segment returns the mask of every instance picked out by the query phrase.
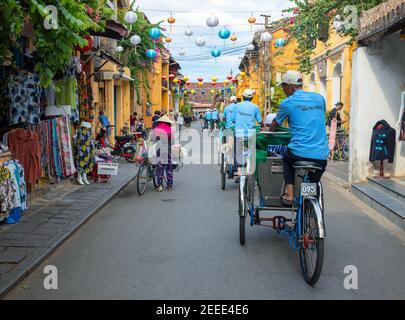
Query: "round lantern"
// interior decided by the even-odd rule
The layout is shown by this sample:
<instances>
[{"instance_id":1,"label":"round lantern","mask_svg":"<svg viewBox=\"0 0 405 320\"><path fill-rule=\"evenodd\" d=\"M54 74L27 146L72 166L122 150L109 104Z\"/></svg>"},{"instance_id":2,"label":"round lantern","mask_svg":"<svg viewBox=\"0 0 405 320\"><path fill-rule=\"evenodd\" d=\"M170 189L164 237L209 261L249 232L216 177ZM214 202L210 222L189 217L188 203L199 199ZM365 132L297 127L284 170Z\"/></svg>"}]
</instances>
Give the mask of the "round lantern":
<instances>
[{"instance_id":1,"label":"round lantern","mask_svg":"<svg viewBox=\"0 0 405 320\"><path fill-rule=\"evenodd\" d=\"M134 35L130 37L130 41L133 45L137 45L141 43L141 39L138 35Z\"/></svg>"},{"instance_id":2,"label":"round lantern","mask_svg":"<svg viewBox=\"0 0 405 320\"><path fill-rule=\"evenodd\" d=\"M155 40L159 38L161 36L161 32L160 29L155 27L155 28L150 29L149 34L150 37Z\"/></svg>"},{"instance_id":3,"label":"round lantern","mask_svg":"<svg viewBox=\"0 0 405 320\"><path fill-rule=\"evenodd\" d=\"M169 74L169 79L172 80L176 77L175 76L174 74Z\"/></svg>"},{"instance_id":4,"label":"round lantern","mask_svg":"<svg viewBox=\"0 0 405 320\"><path fill-rule=\"evenodd\" d=\"M189 86L190 86L191 82L190 81L186 81L186 85Z\"/></svg>"},{"instance_id":5,"label":"round lantern","mask_svg":"<svg viewBox=\"0 0 405 320\"><path fill-rule=\"evenodd\" d=\"M206 40L202 37L201 36L197 37L197 38L195 42L198 47L202 47L206 44Z\"/></svg>"},{"instance_id":6,"label":"round lantern","mask_svg":"<svg viewBox=\"0 0 405 320\"><path fill-rule=\"evenodd\" d=\"M195 90L192 90L190 91L193 96L195 94Z\"/></svg>"},{"instance_id":7,"label":"round lantern","mask_svg":"<svg viewBox=\"0 0 405 320\"><path fill-rule=\"evenodd\" d=\"M218 26L219 22L218 16L217 18L215 15L212 15L206 19L206 23L208 27L214 28L214 27Z\"/></svg>"},{"instance_id":8,"label":"round lantern","mask_svg":"<svg viewBox=\"0 0 405 320\"><path fill-rule=\"evenodd\" d=\"M119 53L123 51L125 49L121 46L117 46L115 49L115 51Z\"/></svg>"},{"instance_id":9,"label":"round lantern","mask_svg":"<svg viewBox=\"0 0 405 320\"><path fill-rule=\"evenodd\" d=\"M233 84L236 84L238 80L235 78L234 78L231 80Z\"/></svg>"},{"instance_id":10,"label":"round lantern","mask_svg":"<svg viewBox=\"0 0 405 320\"><path fill-rule=\"evenodd\" d=\"M188 37L191 37L193 34L193 30L192 30L189 28L188 27L185 31L185 35Z\"/></svg>"},{"instance_id":11,"label":"round lantern","mask_svg":"<svg viewBox=\"0 0 405 320\"><path fill-rule=\"evenodd\" d=\"M189 77L185 76L183 76L183 80L184 82L188 82L189 81Z\"/></svg>"},{"instance_id":12,"label":"round lantern","mask_svg":"<svg viewBox=\"0 0 405 320\"><path fill-rule=\"evenodd\" d=\"M198 77L200 78L197 78L198 83L199 82L203 82L204 79L202 77Z\"/></svg>"},{"instance_id":13,"label":"round lantern","mask_svg":"<svg viewBox=\"0 0 405 320\"><path fill-rule=\"evenodd\" d=\"M252 44L250 44L247 46L247 50L249 51L253 51L255 48L256 47Z\"/></svg>"},{"instance_id":14,"label":"round lantern","mask_svg":"<svg viewBox=\"0 0 405 320\"><path fill-rule=\"evenodd\" d=\"M248 20L249 24L254 25L252 24L256 23L256 19L253 15L249 17Z\"/></svg>"},{"instance_id":15,"label":"round lantern","mask_svg":"<svg viewBox=\"0 0 405 320\"><path fill-rule=\"evenodd\" d=\"M216 82L211 82L211 84L214 88L216 86Z\"/></svg>"},{"instance_id":16,"label":"round lantern","mask_svg":"<svg viewBox=\"0 0 405 320\"><path fill-rule=\"evenodd\" d=\"M260 41L263 42L267 43L271 41L272 40L272 36L269 32L266 32L262 33L260 37Z\"/></svg>"},{"instance_id":17,"label":"round lantern","mask_svg":"<svg viewBox=\"0 0 405 320\"><path fill-rule=\"evenodd\" d=\"M127 11L124 18L126 22L132 25L133 24L137 21L137 17L138 18L136 13L132 11L128 11L128 13Z\"/></svg>"},{"instance_id":18,"label":"round lantern","mask_svg":"<svg viewBox=\"0 0 405 320\"><path fill-rule=\"evenodd\" d=\"M203 82L198 82L198 86L201 87L203 87Z\"/></svg>"},{"instance_id":19,"label":"round lantern","mask_svg":"<svg viewBox=\"0 0 405 320\"><path fill-rule=\"evenodd\" d=\"M183 91L184 95L187 95L189 93L187 92L189 91L185 90Z\"/></svg>"},{"instance_id":20,"label":"round lantern","mask_svg":"<svg viewBox=\"0 0 405 320\"><path fill-rule=\"evenodd\" d=\"M212 82L217 82L218 78L214 76L213 78L212 76L212 80L211 78Z\"/></svg>"},{"instance_id":21,"label":"round lantern","mask_svg":"<svg viewBox=\"0 0 405 320\"><path fill-rule=\"evenodd\" d=\"M275 43L276 47L280 47L284 46L285 42L285 39L283 38L279 38L277 39L276 39Z\"/></svg>"},{"instance_id":22,"label":"round lantern","mask_svg":"<svg viewBox=\"0 0 405 320\"><path fill-rule=\"evenodd\" d=\"M181 56L184 56L186 53L187 52L183 49L182 48L179 52L180 57Z\"/></svg>"},{"instance_id":23,"label":"round lantern","mask_svg":"<svg viewBox=\"0 0 405 320\"><path fill-rule=\"evenodd\" d=\"M163 75L162 76L162 80L165 81L167 80L167 76Z\"/></svg>"},{"instance_id":24,"label":"round lantern","mask_svg":"<svg viewBox=\"0 0 405 320\"><path fill-rule=\"evenodd\" d=\"M237 41L237 37L234 33L230 38L230 40L234 42L235 41Z\"/></svg>"},{"instance_id":25,"label":"round lantern","mask_svg":"<svg viewBox=\"0 0 405 320\"><path fill-rule=\"evenodd\" d=\"M225 86L227 86L231 83L230 82L229 80L225 80L224 83Z\"/></svg>"},{"instance_id":26,"label":"round lantern","mask_svg":"<svg viewBox=\"0 0 405 320\"><path fill-rule=\"evenodd\" d=\"M169 24L173 24L177 21L176 20L173 16L170 16L167 20L167 21Z\"/></svg>"},{"instance_id":27,"label":"round lantern","mask_svg":"<svg viewBox=\"0 0 405 320\"><path fill-rule=\"evenodd\" d=\"M221 54L221 50L220 50L216 48L212 50L211 51L211 55L215 58L219 57Z\"/></svg>"},{"instance_id":28,"label":"round lantern","mask_svg":"<svg viewBox=\"0 0 405 320\"><path fill-rule=\"evenodd\" d=\"M83 37L86 41L87 39L87 45L83 46L84 47L75 46L75 49L80 52L83 53L89 51L93 46L93 40L91 36L87 35Z\"/></svg>"},{"instance_id":29,"label":"round lantern","mask_svg":"<svg viewBox=\"0 0 405 320\"><path fill-rule=\"evenodd\" d=\"M210 91L211 95L214 95L216 91L213 89Z\"/></svg>"},{"instance_id":30,"label":"round lantern","mask_svg":"<svg viewBox=\"0 0 405 320\"><path fill-rule=\"evenodd\" d=\"M173 78L173 84L175 84L175 85L179 83L179 81L176 77L174 80Z\"/></svg>"},{"instance_id":31,"label":"round lantern","mask_svg":"<svg viewBox=\"0 0 405 320\"><path fill-rule=\"evenodd\" d=\"M224 92L222 90L218 90L218 94L222 94Z\"/></svg>"},{"instance_id":32,"label":"round lantern","mask_svg":"<svg viewBox=\"0 0 405 320\"><path fill-rule=\"evenodd\" d=\"M157 54L157 53L154 49L150 49L146 51L146 56L151 59L152 59L156 58Z\"/></svg>"},{"instance_id":33,"label":"round lantern","mask_svg":"<svg viewBox=\"0 0 405 320\"><path fill-rule=\"evenodd\" d=\"M231 86L230 89L231 90L233 91L235 88L234 86Z\"/></svg>"},{"instance_id":34,"label":"round lantern","mask_svg":"<svg viewBox=\"0 0 405 320\"><path fill-rule=\"evenodd\" d=\"M171 37L167 36L165 39L166 43L170 43L172 41Z\"/></svg>"},{"instance_id":35,"label":"round lantern","mask_svg":"<svg viewBox=\"0 0 405 320\"><path fill-rule=\"evenodd\" d=\"M228 80L232 80L233 76L232 75L228 75L227 78Z\"/></svg>"},{"instance_id":36,"label":"round lantern","mask_svg":"<svg viewBox=\"0 0 405 320\"><path fill-rule=\"evenodd\" d=\"M225 39L224 40L229 38L231 33L229 29L225 27L219 31L218 35L221 39Z\"/></svg>"},{"instance_id":37,"label":"round lantern","mask_svg":"<svg viewBox=\"0 0 405 320\"><path fill-rule=\"evenodd\" d=\"M205 90L201 90L201 92L204 96L205 93Z\"/></svg>"}]
</instances>

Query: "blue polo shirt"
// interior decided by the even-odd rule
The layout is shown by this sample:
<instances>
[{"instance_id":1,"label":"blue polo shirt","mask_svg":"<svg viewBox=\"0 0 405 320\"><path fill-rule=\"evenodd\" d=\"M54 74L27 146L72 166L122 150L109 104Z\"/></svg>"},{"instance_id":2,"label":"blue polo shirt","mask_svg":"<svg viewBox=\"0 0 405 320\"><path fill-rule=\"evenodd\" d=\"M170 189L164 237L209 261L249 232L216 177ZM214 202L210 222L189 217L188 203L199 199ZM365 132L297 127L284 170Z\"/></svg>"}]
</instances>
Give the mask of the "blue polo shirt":
<instances>
[{"instance_id":1,"label":"blue polo shirt","mask_svg":"<svg viewBox=\"0 0 405 320\"><path fill-rule=\"evenodd\" d=\"M294 155L301 157L322 160L326 160L329 154L328 139L327 139L325 119L326 105L325 100L321 94L301 90L297 90L296 92L281 103L275 119L280 126L288 118L289 127L291 135L291 140L288 147Z\"/></svg>"},{"instance_id":2,"label":"blue polo shirt","mask_svg":"<svg viewBox=\"0 0 405 320\"><path fill-rule=\"evenodd\" d=\"M233 121L234 113L236 108L236 104L234 103L231 104L224 108L224 115L226 122L226 128L229 129L233 127Z\"/></svg>"},{"instance_id":3,"label":"blue polo shirt","mask_svg":"<svg viewBox=\"0 0 405 320\"><path fill-rule=\"evenodd\" d=\"M204 116L206 120L211 120L212 118L212 112L211 111L207 111Z\"/></svg>"},{"instance_id":4,"label":"blue polo shirt","mask_svg":"<svg viewBox=\"0 0 405 320\"><path fill-rule=\"evenodd\" d=\"M258 105L248 101L244 101L236 104L235 111L233 115L233 121L235 125L235 135L238 137L248 136L256 132L255 127L257 122L261 122L262 120L261 114Z\"/></svg>"},{"instance_id":5,"label":"blue polo shirt","mask_svg":"<svg viewBox=\"0 0 405 320\"><path fill-rule=\"evenodd\" d=\"M212 120L218 120L218 113L219 115L218 111L212 111Z\"/></svg>"},{"instance_id":6,"label":"blue polo shirt","mask_svg":"<svg viewBox=\"0 0 405 320\"><path fill-rule=\"evenodd\" d=\"M104 128L106 128L111 125L110 124L108 117L105 115L99 115L99 120Z\"/></svg>"}]
</instances>

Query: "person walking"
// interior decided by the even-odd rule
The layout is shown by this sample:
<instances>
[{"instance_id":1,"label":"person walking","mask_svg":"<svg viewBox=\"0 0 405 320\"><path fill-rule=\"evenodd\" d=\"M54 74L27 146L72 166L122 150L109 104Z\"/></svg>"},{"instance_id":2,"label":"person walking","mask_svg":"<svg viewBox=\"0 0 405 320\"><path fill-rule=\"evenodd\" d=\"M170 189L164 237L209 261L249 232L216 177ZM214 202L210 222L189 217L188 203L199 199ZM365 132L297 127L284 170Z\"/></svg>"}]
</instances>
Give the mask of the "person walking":
<instances>
[{"instance_id":1,"label":"person walking","mask_svg":"<svg viewBox=\"0 0 405 320\"><path fill-rule=\"evenodd\" d=\"M179 112L178 115L177 119L177 123L179 127L179 131L180 133L182 129L184 124L184 119L181 112Z\"/></svg>"}]
</instances>

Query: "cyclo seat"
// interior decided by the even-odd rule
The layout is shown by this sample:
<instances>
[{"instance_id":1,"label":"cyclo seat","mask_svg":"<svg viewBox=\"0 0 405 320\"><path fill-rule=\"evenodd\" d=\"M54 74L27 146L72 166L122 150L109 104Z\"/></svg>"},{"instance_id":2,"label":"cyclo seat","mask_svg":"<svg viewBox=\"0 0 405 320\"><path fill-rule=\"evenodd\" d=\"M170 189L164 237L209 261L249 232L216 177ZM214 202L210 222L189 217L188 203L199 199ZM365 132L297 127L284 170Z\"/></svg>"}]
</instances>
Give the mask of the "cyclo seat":
<instances>
[{"instance_id":1,"label":"cyclo seat","mask_svg":"<svg viewBox=\"0 0 405 320\"><path fill-rule=\"evenodd\" d=\"M300 168L305 169L309 169L322 170L323 168L318 163L310 161L295 161L293 167L296 169Z\"/></svg>"},{"instance_id":2,"label":"cyclo seat","mask_svg":"<svg viewBox=\"0 0 405 320\"><path fill-rule=\"evenodd\" d=\"M131 140L132 136L131 135L127 135L125 136L115 136L115 138L117 141L118 142L129 142Z\"/></svg>"}]
</instances>

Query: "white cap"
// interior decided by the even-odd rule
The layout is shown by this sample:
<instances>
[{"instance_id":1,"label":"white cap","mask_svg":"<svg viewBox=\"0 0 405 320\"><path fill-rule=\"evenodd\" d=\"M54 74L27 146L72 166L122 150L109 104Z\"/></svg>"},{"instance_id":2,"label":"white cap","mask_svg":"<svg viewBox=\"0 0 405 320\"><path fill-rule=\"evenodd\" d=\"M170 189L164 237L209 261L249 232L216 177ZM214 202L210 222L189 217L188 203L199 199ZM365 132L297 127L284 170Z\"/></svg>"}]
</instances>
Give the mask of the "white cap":
<instances>
[{"instance_id":1,"label":"white cap","mask_svg":"<svg viewBox=\"0 0 405 320\"><path fill-rule=\"evenodd\" d=\"M298 71L292 70L288 70L282 77L281 82L279 82L279 85L283 83L294 85L303 85L303 80L302 76Z\"/></svg>"},{"instance_id":2,"label":"white cap","mask_svg":"<svg viewBox=\"0 0 405 320\"><path fill-rule=\"evenodd\" d=\"M87 128L92 128L92 125L88 122L81 122L81 125L79 126Z\"/></svg>"},{"instance_id":3,"label":"white cap","mask_svg":"<svg viewBox=\"0 0 405 320\"><path fill-rule=\"evenodd\" d=\"M243 96L247 98L249 98L253 97L254 91L250 89L245 89L243 93Z\"/></svg>"},{"instance_id":4,"label":"white cap","mask_svg":"<svg viewBox=\"0 0 405 320\"><path fill-rule=\"evenodd\" d=\"M207 110L207 112L211 110L208 108L207 108L206 112Z\"/></svg>"},{"instance_id":5,"label":"white cap","mask_svg":"<svg viewBox=\"0 0 405 320\"><path fill-rule=\"evenodd\" d=\"M231 96L230 99L231 102L236 102L237 100L236 96Z\"/></svg>"}]
</instances>

